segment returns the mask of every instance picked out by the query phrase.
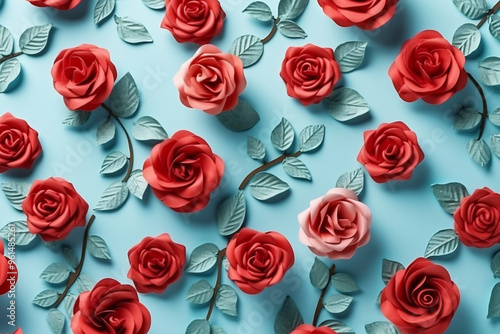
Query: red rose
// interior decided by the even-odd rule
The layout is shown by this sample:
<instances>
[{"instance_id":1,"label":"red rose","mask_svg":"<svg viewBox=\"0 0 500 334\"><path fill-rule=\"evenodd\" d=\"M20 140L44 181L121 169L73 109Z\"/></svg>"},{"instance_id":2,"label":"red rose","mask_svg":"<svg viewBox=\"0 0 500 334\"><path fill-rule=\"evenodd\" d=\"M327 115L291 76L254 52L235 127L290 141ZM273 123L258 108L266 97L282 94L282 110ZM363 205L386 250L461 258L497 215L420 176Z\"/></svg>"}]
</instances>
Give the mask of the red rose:
<instances>
[{"instance_id":1,"label":"red rose","mask_svg":"<svg viewBox=\"0 0 500 334\"><path fill-rule=\"evenodd\" d=\"M211 39L222 31L225 14L218 0L165 0L166 12L161 24L161 27L170 31L178 43L191 42L199 44L205 44L209 43Z\"/></svg>"},{"instance_id":2,"label":"red rose","mask_svg":"<svg viewBox=\"0 0 500 334\"><path fill-rule=\"evenodd\" d=\"M82 0L26 0L28 1L32 4L39 7L52 7L61 10L68 10L72 9L78 5Z\"/></svg>"},{"instance_id":3,"label":"red rose","mask_svg":"<svg viewBox=\"0 0 500 334\"><path fill-rule=\"evenodd\" d=\"M364 131L364 145L358 155L357 160L363 164L374 181L378 183L383 183L392 180L406 180L410 179L416 166L422 162L424 158L424 154L418 143L416 134L412 131L401 121L390 123L382 123L377 130Z\"/></svg>"},{"instance_id":4,"label":"red rose","mask_svg":"<svg viewBox=\"0 0 500 334\"><path fill-rule=\"evenodd\" d=\"M12 286L16 284L18 277L18 271L15 263L5 256L4 255L4 245L0 240L0 296L10 291Z\"/></svg>"},{"instance_id":5,"label":"red rose","mask_svg":"<svg viewBox=\"0 0 500 334\"><path fill-rule=\"evenodd\" d=\"M389 74L400 97L407 102L412 102L420 98L426 102L432 104L440 104L444 102L457 92L463 89L467 83L467 74L464 68L465 58L462 52L457 48L449 43L438 31L428 30L419 33L414 37L404 43L399 54L394 63L390 66Z\"/></svg>"},{"instance_id":6,"label":"red rose","mask_svg":"<svg viewBox=\"0 0 500 334\"><path fill-rule=\"evenodd\" d=\"M201 46L192 58L182 65L180 70L174 77L174 82L179 91L180 100L187 107L203 110L207 113L215 115L221 112L233 109L238 103L239 96L244 90L246 86L246 81L243 70L243 65L241 59L234 55L228 53L224 53L215 46L209 44Z\"/></svg>"},{"instance_id":7,"label":"red rose","mask_svg":"<svg viewBox=\"0 0 500 334\"><path fill-rule=\"evenodd\" d=\"M152 188L154 193L165 205L178 212L192 212L201 210L208 204L211 192L217 188L221 180L224 170L224 163L220 157L213 153L207 142L189 131L182 130L177 132L170 138L155 146L152 151L150 156L145 162L143 168L144 177Z\"/></svg>"},{"instance_id":8,"label":"red rose","mask_svg":"<svg viewBox=\"0 0 500 334\"><path fill-rule=\"evenodd\" d=\"M334 57L334 51L330 48L323 48L312 44L308 44L302 47L289 47L286 52L285 57L282 63L280 75L286 85L288 95L299 100L304 105L317 104L330 95L341 76L340 68Z\"/></svg>"},{"instance_id":9,"label":"red rose","mask_svg":"<svg viewBox=\"0 0 500 334\"><path fill-rule=\"evenodd\" d=\"M11 113L5 113L0 118L0 174L12 168L17 168L30 169L35 161L42 151L42 148L38 138L38 132L31 128L24 120L16 118Z\"/></svg>"},{"instance_id":10,"label":"red rose","mask_svg":"<svg viewBox=\"0 0 500 334\"><path fill-rule=\"evenodd\" d=\"M86 216L89 206L85 200L78 194L73 185L64 179L51 177L45 180L36 180L32 185L25 199L22 204L22 208L27 217L27 223L30 233L35 234L39 234L44 241L53 241L65 239L73 228L86 225Z\"/></svg>"},{"instance_id":11,"label":"red rose","mask_svg":"<svg viewBox=\"0 0 500 334\"><path fill-rule=\"evenodd\" d=\"M484 188L475 190L473 194L462 199L461 205L454 214L454 227L462 243L469 247L486 248L494 245L500 243L500 194L494 192L485 186Z\"/></svg>"},{"instance_id":12,"label":"red rose","mask_svg":"<svg viewBox=\"0 0 500 334\"><path fill-rule=\"evenodd\" d=\"M178 280L182 274L182 269L186 260L186 247L173 242L171 238L168 234L164 233L155 238L151 237L144 238L141 242L130 249L128 253L128 256L131 267L128 273L127 277L133 281L138 292L145 293L154 292L160 294L171 284Z\"/></svg>"},{"instance_id":13,"label":"red rose","mask_svg":"<svg viewBox=\"0 0 500 334\"><path fill-rule=\"evenodd\" d=\"M294 253L292 247L287 239L282 235L276 232L271 232L263 233L248 228L244 228L232 238L227 247L226 254L229 265L228 275L242 291L248 294L256 294L262 292L265 288L276 284L280 282L285 274L294 265Z\"/></svg>"},{"instance_id":14,"label":"red rose","mask_svg":"<svg viewBox=\"0 0 500 334\"><path fill-rule=\"evenodd\" d=\"M460 294L459 290L444 267L435 264L424 258L418 258L404 270L397 271L382 292L381 297L381 312L404 334L433 334L444 333L458 307L460 299Z\"/></svg>"},{"instance_id":15,"label":"red rose","mask_svg":"<svg viewBox=\"0 0 500 334\"><path fill-rule=\"evenodd\" d=\"M111 61L109 52L105 49L89 44L83 44L77 47L62 50L55 60L51 71L54 87L58 93L62 95L67 108L71 110L91 111L97 108L107 99L111 92L117 76L116 68Z\"/></svg>"},{"instance_id":16,"label":"red rose","mask_svg":"<svg viewBox=\"0 0 500 334\"><path fill-rule=\"evenodd\" d=\"M22 330L20 329L22 328L17 328L19 329L15 329L17 330L12 333L14 334L23 334Z\"/></svg>"},{"instance_id":17,"label":"red rose","mask_svg":"<svg viewBox=\"0 0 500 334\"><path fill-rule=\"evenodd\" d=\"M149 312L145 306L139 302L137 291L132 286L121 284L116 280L109 278L105 278L98 282L92 290L80 294L75 303L73 310L74 314L71 320L71 328L74 334L116 334L120 333L135 334L147 334L151 326L151 317Z\"/></svg>"},{"instance_id":18,"label":"red rose","mask_svg":"<svg viewBox=\"0 0 500 334\"><path fill-rule=\"evenodd\" d=\"M311 325L307 324L302 324L292 331L291 334L338 334L334 330L330 328L325 326L319 327L317 328Z\"/></svg>"},{"instance_id":19,"label":"red rose","mask_svg":"<svg viewBox=\"0 0 500 334\"><path fill-rule=\"evenodd\" d=\"M396 10L396 6L399 0L318 0L319 5L321 6L325 14L331 18L337 24L343 27L356 26L365 30L374 30L386 24L394 15Z\"/></svg>"}]
</instances>

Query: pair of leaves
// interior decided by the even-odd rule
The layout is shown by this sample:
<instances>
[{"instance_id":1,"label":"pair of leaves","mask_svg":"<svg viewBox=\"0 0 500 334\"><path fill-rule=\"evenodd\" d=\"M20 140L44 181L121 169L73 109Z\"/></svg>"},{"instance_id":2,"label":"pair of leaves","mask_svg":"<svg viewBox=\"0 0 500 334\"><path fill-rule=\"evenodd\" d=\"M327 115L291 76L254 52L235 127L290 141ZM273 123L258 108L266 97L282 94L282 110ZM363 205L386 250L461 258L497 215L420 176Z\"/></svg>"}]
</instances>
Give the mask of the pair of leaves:
<instances>
[{"instance_id":1,"label":"pair of leaves","mask_svg":"<svg viewBox=\"0 0 500 334\"><path fill-rule=\"evenodd\" d=\"M338 273L330 276L330 270L326 264L318 258L316 257L313 265L311 269L309 277L312 285L319 289L324 289L330 282L333 287L337 290L342 293L352 293L357 292L361 289L350 275L343 273Z\"/></svg>"},{"instance_id":2,"label":"pair of leaves","mask_svg":"<svg viewBox=\"0 0 500 334\"><path fill-rule=\"evenodd\" d=\"M228 129L235 132L240 132L248 130L252 128L259 122L260 118L257 112L250 103L240 98L237 105L234 109L220 113L216 116L219 121Z\"/></svg>"},{"instance_id":3,"label":"pair of leaves","mask_svg":"<svg viewBox=\"0 0 500 334\"><path fill-rule=\"evenodd\" d=\"M226 330L225 332L221 327L210 325L209 321L208 321L204 319L196 319L191 322L188 326L186 330L185 334L226 334Z\"/></svg>"},{"instance_id":4,"label":"pair of leaves","mask_svg":"<svg viewBox=\"0 0 500 334\"><path fill-rule=\"evenodd\" d=\"M121 207L128 197L129 193L142 200L148 185L147 181L144 179L142 170L138 169L131 172L129 179L125 182L119 181L112 183L103 193L94 210L99 211L110 211ZM116 156L123 160L122 153L117 152ZM117 162L116 166L120 166L121 162Z\"/></svg>"},{"instance_id":5,"label":"pair of leaves","mask_svg":"<svg viewBox=\"0 0 500 334\"><path fill-rule=\"evenodd\" d=\"M232 316L237 316L237 302L238 298L236 292L230 285L220 284L215 300L215 305L222 313ZM195 304L204 304L210 301L214 294L214 289L207 280L199 280L190 286L186 300Z\"/></svg>"},{"instance_id":6,"label":"pair of leaves","mask_svg":"<svg viewBox=\"0 0 500 334\"><path fill-rule=\"evenodd\" d=\"M323 104L330 116L341 122L352 121L368 113L370 109L363 97L356 91L352 89L343 87L334 90L331 96L324 99Z\"/></svg>"}]
</instances>

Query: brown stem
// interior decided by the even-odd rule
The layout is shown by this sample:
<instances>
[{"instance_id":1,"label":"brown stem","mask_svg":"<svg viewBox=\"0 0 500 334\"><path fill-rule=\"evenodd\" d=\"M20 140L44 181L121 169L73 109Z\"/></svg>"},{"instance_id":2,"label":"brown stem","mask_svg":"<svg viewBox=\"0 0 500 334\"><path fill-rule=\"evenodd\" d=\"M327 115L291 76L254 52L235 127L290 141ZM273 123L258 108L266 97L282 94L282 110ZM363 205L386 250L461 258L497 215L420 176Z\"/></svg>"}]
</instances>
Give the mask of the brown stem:
<instances>
[{"instance_id":1,"label":"brown stem","mask_svg":"<svg viewBox=\"0 0 500 334\"><path fill-rule=\"evenodd\" d=\"M127 182L132 172L134 161L134 154L132 142L127 130L119 118L113 112L110 107L103 103L101 106L114 118L123 130L126 136L130 154L129 159L129 164L127 172L125 176L122 181L123 182Z\"/></svg>"},{"instance_id":2,"label":"brown stem","mask_svg":"<svg viewBox=\"0 0 500 334\"><path fill-rule=\"evenodd\" d=\"M329 279L326 285L322 291L317 304L312 323L313 326L316 327L320 313L324 306L323 304L323 300L328 289L331 280ZM335 264L332 264L332 265L329 272L329 277L330 277L334 274L335 270Z\"/></svg>"},{"instance_id":3,"label":"brown stem","mask_svg":"<svg viewBox=\"0 0 500 334\"><path fill-rule=\"evenodd\" d=\"M63 300L79 276L82 270L85 258L87 246L89 232L92 225L95 220L95 215L92 215L89 220L86 228L84 234L80 261L74 272L71 274L67 283L64 291L60 294L58 299L52 307L57 308Z\"/></svg>"},{"instance_id":4,"label":"brown stem","mask_svg":"<svg viewBox=\"0 0 500 334\"><path fill-rule=\"evenodd\" d=\"M271 31L270 32L266 37L261 40L262 43L265 44L271 40L276 33L277 31L277 26L280 21L280 18L274 18L273 26Z\"/></svg>"},{"instance_id":5,"label":"brown stem","mask_svg":"<svg viewBox=\"0 0 500 334\"><path fill-rule=\"evenodd\" d=\"M218 292L220 287L222 270L223 258L225 256L226 252L226 248L223 249L218 252L218 256L217 263L218 261L217 271L217 278L214 290L213 295L210 301L210 305L207 314L206 318L207 322L210 319L215 303L217 295Z\"/></svg>"},{"instance_id":6,"label":"brown stem","mask_svg":"<svg viewBox=\"0 0 500 334\"><path fill-rule=\"evenodd\" d=\"M477 25L477 27L478 29L482 27L489 17L490 16L494 14L499 10L500 10L500 1L498 1L493 8L492 8L487 12L485 14L481 20Z\"/></svg>"},{"instance_id":7,"label":"brown stem","mask_svg":"<svg viewBox=\"0 0 500 334\"><path fill-rule=\"evenodd\" d=\"M17 57L23 54L23 51L18 51L20 52L16 52L4 57L0 58L0 64L1 64L6 61L13 58Z\"/></svg>"},{"instance_id":8,"label":"brown stem","mask_svg":"<svg viewBox=\"0 0 500 334\"><path fill-rule=\"evenodd\" d=\"M482 115L481 119L480 130L477 140L481 139L485 129L486 121L488 117L487 101L486 100L483 89L482 88L475 78L469 73L467 73L468 76L477 89L481 97L482 101L482 106L483 110L481 114Z\"/></svg>"},{"instance_id":9,"label":"brown stem","mask_svg":"<svg viewBox=\"0 0 500 334\"><path fill-rule=\"evenodd\" d=\"M254 176L260 172L264 171L275 165L280 163L284 160L289 157L297 157L301 155L302 151L299 150L293 154L289 155L285 153L278 157L266 163L252 171L251 173L247 175L240 185L238 189L243 190L253 176Z\"/></svg>"}]
</instances>

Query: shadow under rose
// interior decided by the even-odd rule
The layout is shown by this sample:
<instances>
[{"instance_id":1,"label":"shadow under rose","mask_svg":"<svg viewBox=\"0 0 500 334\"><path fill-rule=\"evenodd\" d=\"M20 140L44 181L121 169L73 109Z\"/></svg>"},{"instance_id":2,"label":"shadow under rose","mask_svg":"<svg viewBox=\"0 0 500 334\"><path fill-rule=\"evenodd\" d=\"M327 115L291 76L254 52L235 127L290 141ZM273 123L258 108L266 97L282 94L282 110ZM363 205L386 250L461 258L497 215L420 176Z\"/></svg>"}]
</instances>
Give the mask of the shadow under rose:
<instances>
[{"instance_id":1,"label":"shadow under rose","mask_svg":"<svg viewBox=\"0 0 500 334\"><path fill-rule=\"evenodd\" d=\"M78 5L74 8L70 10L63 11L63 10L58 11L53 15L47 14L52 17L53 17L54 21L72 21L80 19L84 19L88 12L89 12L91 3L94 3L91 1L81 1L79 5ZM50 10L52 9L48 9L46 10Z\"/></svg>"},{"instance_id":2,"label":"shadow under rose","mask_svg":"<svg viewBox=\"0 0 500 334\"><path fill-rule=\"evenodd\" d=\"M424 160L421 164L416 167L410 180L398 181L389 181L385 183L383 189L387 191L392 192L400 190L405 191L414 191L414 190L429 186L430 174L430 170L427 164Z\"/></svg>"},{"instance_id":3,"label":"shadow under rose","mask_svg":"<svg viewBox=\"0 0 500 334\"><path fill-rule=\"evenodd\" d=\"M400 46L408 37L407 31L409 26L411 26L410 17L407 10L400 1L397 6L395 15L390 21L381 27L377 29L370 31L364 31L364 33L370 40L375 42L379 44L390 46Z\"/></svg>"}]
</instances>

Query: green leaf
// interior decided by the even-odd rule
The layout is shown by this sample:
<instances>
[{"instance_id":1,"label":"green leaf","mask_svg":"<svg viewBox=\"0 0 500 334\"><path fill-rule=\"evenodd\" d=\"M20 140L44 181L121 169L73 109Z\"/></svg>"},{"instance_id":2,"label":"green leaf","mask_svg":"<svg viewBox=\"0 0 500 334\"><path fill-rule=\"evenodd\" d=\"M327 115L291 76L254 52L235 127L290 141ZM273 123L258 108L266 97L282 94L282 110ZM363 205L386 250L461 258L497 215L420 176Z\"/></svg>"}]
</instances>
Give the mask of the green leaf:
<instances>
[{"instance_id":1,"label":"green leaf","mask_svg":"<svg viewBox=\"0 0 500 334\"><path fill-rule=\"evenodd\" d=\"M211 243L206 243L199 246L193 250L189 259L185 272L190 273L202 273L206 272L212 268L217 262L217 257L219 252L219 248L215 245Z\"/></svg>"},{"instance_id":2,"label":"green leaf","mask_svg":"<svg viewBox=\"0 0 500 334\"><path fill-rule=\"evenodd\" d=\"M294 22L290 20L282 20L278 23L277 27L279 32L285 36L291 38L301 38L303 39L307 37L307 35L303 29L298 25Z\"/></svg>"},{"instance_id":3,"label":"green leaf","mask_svg":"<svg viewBox=\"0 0 500 334\"><path fill-rule=\"evenodd\" d=\"M258 123L260 119L259 115L252 105L246 101L240 98L237 105L234 109L220 113L216 116L219 121L228 129L235 132L240 132L248 130L254 127Z\"/></svg>"},{"instance_id":4,"label":"green leaf","mask_svg":"<svg viewBox=\"0 0 500 334\"><path fill-rule=\"evenodd\" d=\"M21 65L18 59L13 58L6 61L0 65L0 93L5 92L9 86L19 75L21 71Z\"/></svg>"},{"instance_id":5,"label":"green leaf","mask_svg":"<svg viewBox=\"0 0 500 334\"><path fill-rule=\"evenodd\" d=\"M338 63L340 67L341 72L345 73L350 72L358 68L362 63L364 59L366 50L367 42L355 41L350 41L339 45L335 50L334 54L335 58Z\"/></svg>"},{"instance_id":6,"label":"green leaf","mask_svg":"<svg viewBox=\"0 0 500 334\"><path fill-rule=\"evenodd\" d=\"M232 44L228 52L229 53L238 56L242 61L244 67L248 67L254 64L261 58L264 51L264 45L259 37L252 35L244 35L237 38Z\"/></svg>"},{"instance_id":7,"label":"green leaf","mask_svg":"<svg viewBox=\"0 0 500 334\"><path fill-rule=\"evenodd\" d=\"M128 188L126 183L119 181L113 183L105 190L96 206L93 210L100 211L108 211L116 209L120 207L126 200L128 196L129 192Z\"/></svg>"},{"instance_id":8,"label":"green leaf","mask_svg":"<svg viewBox=\"0 0 500 334\"><path fill-rule=\"evenodd\" d=\"M428 258L432 256L442 256L447 255L453 253L457 249L459 242L458 236L454 229L446 229L436 232L431 238L426 248L424 257Z\"/></svg>"},{"instance_id":9,"label":"green leaf","mask_svg":"<svg viewBox=\"0 0 500 334\"><path fill-rule=\"evenodd\" d=\"M452 44L460 50L466 56L468 56L478 49L481 42L481 34L475 24L467 23L459 27L455 32L452 40Z\"/></svg>"},{"instance_id":10,"label":"green leaf","mask_svg":"<svg viewBox=\"0 0 500 334\"><path fill-rule=\"evenodd\" d=\"M455 183L440 184L436 184L430 185L433 191L436 198L443 209L449 213L453 215L460 205L463 198L469 196L468 192L464 185L454 182Z\"/></svg>"},{"instance_id":11,"label":"green leaf","mask_svg":"<svg viewBox=\"0 0 500 334\"><path fill-rule=\"evenodd\" d=\"M41 279L46 281L49 283L58 284L66 281L70 275L70 271L65 264L61 263L54 263L50 265L39 275Z\"/></svg>"},{"instance_id":12,"label":"green leaf","mask_svg":"<svg viewBox=\"0 0 500 334\"><path fill-rule=\"evenodd\" d=\"M335 331L338 334L355 334L355 333L351 328L341 321L337 320L327 320L322 322L319 326L320 327L328 327Z\"/></svg>"},{"instance_id":13,"label":"green leaf","mask_svg":"<svg viewBox=\"0 0 500 334\"><path fill-rule=\"evenodd\" d=\"M143 174L142 170L138 169L131 172L130 178L127 181L127 186L131 194L140 199L141 201L143 198L143 196L146 190L149 185L143 176Z\"/></svg>"},{"instance_id":14,"label":"green leaf","mask_svg":"<svg viewBox=\"0 0 500 334\"><path fill-rule=\"evenodd\" d=\"M71 319L73 315L73 311L76 300L76 296L74 294L70 293L68 293L64 298L62 303L63 303L64 308L68 317Z\"/></svg>"},{"instance_id":15,"label":"green leaf","mask_svg":"<svg viewBox=\"0 0 500 334\"><path fill-rule=\"evenodd\" d=\"M211 326L211 334L227 334L225 330L223 328L216 326Z\"/></svg>"},{"instance_id":16,"label":"green leaf","mask_svg":"<svg viewBox=\"0 0 500 334\"><path fill-rule=\"evenodd\" d=\"M500 108L498 108L496 109L488 115L489 118L492 123L497 126L500 126Z\"/></svg>"},{"instance_id":17,"label":"green leaf","mask_svg":"<svg viewBox=\"0 0 500 334\"><path fill-rule=\"evenodd\" d=\"M365 329L367 333L368 334L401 334L399 330L392 324L388 322L384 322L380 321L381 322L375 322L365 325Z\"/></svg>"},{"instance_id":18,"label":"green leaf","mask_svg":"<svg viewBox=\"0 0 500 334\"><path fill-rule=\"evenodd\" d=\"M62 252L63 256L66 261L66 262L71 268L76 269L79 263L79 260L73 249L67 246L63 246L62 248Z\"/></svg>"},{"instance_id":19,"label":"green leaf","mask_svg":"<svg viewBox=\"0 0 500 334\"><path fill-rule=\"evenodd\" d=\"M322 124L318 125L312 125L308 126L301 131L299 136L300 140L300 151L304 153L304 152L308 152L313 150L317 148L322 144L324 140L325 130L325 126Z\"/></svg>"},{"instance_id":20,"label":"green leaf","mask_svg":"<svg viewBox=\"0 0 500 334\"><path fill-rule=\"evenodd\" d=\"M91 291L94 287L96 284L96 280L95 282L94 278L87 274L83 273L81 273L78 277L75 283L77 288L80 292Z\"/></svg>"},{"instance_id":21,"label":"green leaf","mask_svg":"<svg viewBox=\"0 0 500 334\"><path fill-rule=\"evenodd\" d=\"M116 0L98 0L94 9L94 22L96 25L111 15L112 12L114 11Z\"/></svg>"},{"instance_id":22,"label":"green leaf","mask_svg":"<svg viewBox=\"0 0 500 334\"><path fill-rule=\"evenodd\" d=\"M148 7L155 10L164 9L165 7L165 1L163 0L142 0L143 3Z\"/></svg>"},{"instance_id":23,"label":"green leaf","mask_svg":"<svg viewBox=\"0 0 500 334\"><path fill-rule=\"evenodd\" d=\"M238 316L237 307L237 303L238 299L236 291L230 286L225 284L221 284L218 291L215 302L215 306L223 313L234 317Z\"/></svg>"},{"instance_id":24,"label":"green leaf","mask_svg":"<svg viewBox=\"0 0 500 334\"><path fill-rule=\"evenodd\" d=\"M30 55L35 55L41 52L46 47L48 40L50 31L52 27L52 24L47 24L45 25L35 26L27 29L22 33L19 39L19 47L25 54Z\"/></svg>"},{"instance_id":25,"label":"green leaf","mask_svg":"<svg viewBox=\"0 0 500 334\"><path fill-rule=\"evenodd\" d=\"M350 275L343 273L338 273L334 275L333 274L331 281L332 286L337 290L342 293L352 293L360 291L360 287L358 285Z\"/></svg>"},{"instance_id":26,"label":"green leaf","mask_svg":"<svg viewBox=\"0 0 500 334\"><path fill-rule=\"evenodd\" d=\"M328 283L330 279L330 271L327 265L322 261L319 258L315 257L315 260L313 265L310 271L309 276L312 285L317 288L320 289L324 289Z\"/></svg>"},{"instance_id":27,"label":"green leaf","mask_svg":"<svg viewBox=\"0 0 500 334\"><path fill-rule=\"evenodd\" d=\"M91 114L90 112L82 111L70 111L67 116L62 122L62 124L78 127L76 126L82 126L87 123L90 118Z\"/></svg>"},{"instance_id":28,"label":"green leaf","mask_svg":"<svg viewBox=\"0 0 500 334\"><path fill-rule=\"evenodd\" d=\"M458 9L466 16L471 19L478 19L482 17L489 9L486 0L453 0L453 2Z\"/></svg>"},{"instance_id":29,"label":"green leaf","mask_svg":"<svg viewBox=\"0 0 500 334\"><path fill-rule=\"evenodd\" d=\"M364 173L362 169L363 168L359 168L354 171L342 174L339 178L336 183L336 188L343 188L351 190L355 192L359 197L364 188Z\"/></svg>"},{"instance_id":30,"label":"green leaf","mask_svg":"<svg viewBox=\"0 0 500 334\"><path fill-rule=\"evenodd\" d=\"M492 134L490 138L490 143L491 149L496 156L500 158L500 134Z\"/></svg>"},{"instance_id":31,"label":"green leaf","mask_svg":"<svg viewBox=\"0 0 500 334\"><path fill-rule=\"evenodd\" d=\"M302 179L311 180L311 176L309 171L306 165L299 159L295 157L287 157L282 163L282 165L285 171L289 176Z\"/></svg>"},{"instance_id":32,"label":"green leaf","mask_svg":"<svg viewBox=\"0 0 500 334\"><path fill-rule=\"evenodd\" d=\"M36 305L44 308L48 308L52 306L57 300L59 296L59 293L54 290L48 289L41 292L34 298L32 302Z\"/></svg>"},{"instance_id":33,"label":"green leaf","mask_svg":"<svg viewBox=\"0 0 500 334\"><path fill-rule=\"evenodd\" d=\"M101 259L110 260L111 258L108 247L105 241L100 236L94 235L90 235L89 237L88 235L88 240L87 249L91 255L97 258Z\"/></svg>"},{"instance_id":34,"label":"green leaf","mask_svg":"<svg viewBox=\"0 0 500 334\"><path fill-rule=\"evenodd\" d=\"M266 22L272 20L273 18L272 12L268 5L265 3L261 1L255 1L251 3L243 10L243 13L246 13L250 15L254 18L258 20Z\"/></svg>"},{"instance_id":35,"label":"green leaf","mask_svg":"<svg viewBox=\"0 0 500 334\"><path fill-rule=\"evenodd\" d=\"M325 298L327 299L323 301L324 308L329 312L333 314L336 314L344 312L350 305L354 297L339 294L335 294Z\"/></svg>"},{"instance_id":36,"label":"green leaf","mask_svg":"<svg viewBox=\"0 0 500 334\"><path fill-rule=\"evenodd\" d=\"M397 271L405 269L405 268L401 263L394 261L386 259L383 259L382 264L382 279L385 284L387 284Z\"/></svg>"},{"instance_id":37,"label":"green leaf","mask_svg":"<svg viewBox=\"0 0 500 334\"><path fill-rule=\"evenodd\" d=\"M493 273L495 278L500 278L500 251L498 251L493 257L491 263L491 269Z\"/></svg>"},{"instance_id":38,"label":"green leaf","mask_svg":"<svg viewBox=\"0 0 500 334\"><path fill-rule=\"evenodd\" d=\"M482 139L478 140L473 137L468 143L466 148L467 152L471 159L479 165L484 166L488 164L491 158L491 151L486 142Z\"/></svg>"},{"instance_id":39,"label":"green leaf","mask_svg":"<svg viewBox=\"0 0 500 334\"><path fill-rule=\"evenodd\" d=\"M13 182L9 182L1 183L1 187L5 195L12 206L17 210L22 211L22 203L26 197L28 193L31 186L30 184L21 182L17 182L11 181Z\"/></svg>"},{"instance_id":40,"label":"green leaf","mask_svg":"<svg viewBox=\"0 0 500 334\"><path fill-rule=\"evenodd\" d=\"M305 10L308 4L308 0L280 0L278 7L278 16L283 20L292 20L298 18Z\"/></svg>"},{"instance_id":41,"label":"green leaf","mask_svg":"<svg viewBox=\"0 0 500 334\"><path fill-rule=\"evenodd\" d=\"M488 311L488 318L499 318L500 316L500 282L494 285L489 302Z\"/></svg>"},{"instance_id":42,"label":"green leaf","mask_svg":"<svg viewBox=\"0 0 500 334\"><path fill-rule=\"evenodd\" d=\"M108 120L99 126L97 130L96 136L96 140L98 145L103 145L108 143L114 139L115 138L116 130L114 123Z\"/></svg>"},{"instance_id":43,"label":"green leaf","mask_svg":"<svg viewBox=\"0 0 500 334\"><path fill-rule=\"evenodd\" d=\"M500 16L496 14L493 14L489 16L489 30L493 37L497 38L495 39L500 39Z\"/></svg>"},{"instance_id":44,"label":"green leaf","mask_svg":"<svg viewBox=\"0 0 500 334\"><path fill-rule=\"evenodd\" d=\"M124 153L116 151L108 154L105 158L102 164L101 168L100 173L105 174L110 174L115 173L121 170L127 164L128 160L127 156Z\"/></svg>"},{"instance_id":45,"label":"green leaf","mask_svg":"<svg viewBox=\"0 0 500 334\"><path fill-rule=\"evenodd\" d=\"M55 308L51 308L53 309L50 309L47 315L46 319L50 327L54 334L62 334L64 329L65 323L66 318L62 312Z\"/></svg>"},{"instance_id":46,"label":"green leaf","mask_svg":"<svg viewBox=\"0 0 500 334\"><path fill-rule=\"evenodd\" d=\"M356 91L349 88L342 87L334 90L333 94L322 101L328 113L336 120L342 122L353 120L364 115L369 112L370 109L368 105L361 95Z\"/></svg>"},{"instance_id":47,"label":"green leaf","mask_svg":"<svg viewBox=\"0 0 500 334\"><path fill-rule=\"evenodd\" d=\"M241 227L244 221L246 214L246 203L243 191L239 191L238 194L227 199L217 208L216 215L216 225L218 230L220 234L224 236L228 236L238 231Z\"/></svg>"},{"instance_id":48,"label":"green leaf","mask_svg":"<svg viewBox=\"0 0 500 334\"><path fill-rule=\"evenodd\" d=\"M133 123L132 134L134 138L140 141L150 141L148 140L162 141L168 138L168 134L158 121L154 118L150 116L143 116Z\"/></svg>"},{"instance_id":49,"label":"green leaf","mask_svg":"<svg viewBox=\"0 0 500 334\"><path fill-rule=\"evenodd\" d=\"M185 334L210 334L211 332L210 325L208 321L204 319L196 319L189 324L186 330Z\"/></svg>"},{"instance_id":50,"label":"green leaf","mask_svg":"<svg viewBox=\"0 0 500 334\"><path fill-rule=\"evenodd\" d=\"M0 26L0 55L3 56L7 56L11 54L13 50L14 43L13 42L13 37L10 31L5 27L1 25Z\"/></svg>"},{"instance_id":51,"label":"green leaf","mask_svg":"<svg viewBox=\"0 0 500 334\"><path fill-rule=\"evenodd\" d=\"M290 189L289 185L274 175L267 172L260 172L251 179L250 184L250 191L253 197L261 201L268 200L286 192Z\"/></svg>"},{"instance_id":52,"label":"green leaf","mask_svg":"<svg viewBox=\"0 0 500 334\"><path fill-rule=\"evenodd\" d=\"M456 130L467 131L476 129L479 125L481 121L482 116L475 108L469 107L465 107L461 109L455 116L455 122L454 129Z\"/></svg>"},{"instance_id":53,"label":"green leaf","mask_svg":"<svg viewBox=\"0 0 500 334\"><path fill-rule=\"evenodd\" d=\"M131 44L146 43L154 42L151 35L143 24L129 17L119 17L115 15L114 18L116 24L119 37L124 41Z\"/></svg>"},{"instance_id":54,"label":"green leaf","mask_svg":"<svg viewBox=\"0 0 500 334\"><path fill-rule=\"evenodd\" d=\"M247 140L247 153L251 158L256 160L260 160L264 159L266 152L264 144L258 139L254 137L248 135Z\"/></svg>"},{"instance_id":55,"label":"green leaf","mask_svg":"<svg viewBox=\"0 0 500 334\"><path fill-rule=\"evenodd\" d=\"M295 329L299 326L304 323L303 318L295 303L291 297L287 296L284 301L283 305L278 314L274 324L274 328L275 334L289 334Z\"/></svg>"},{"instance_id":56,"label":"green leaf","mask_svg":"<svg viewBox=\"0 0 500 334\"><path fill-rule=\"evenodd\" d=\"M28 245L36 238L36 234L30 234L26 221L15 221L7 224L0 229L0 237L8 241L12 236L12 234L15 234L15 242L16 246L24 246Z\"/></svg>"},{"instance_id":57,"label":"green leaf","mask_svg":"<svg viewBox=\"0 0 500 334\"><path fill-rule=\"evenodd\" d=\"M479 78L485 85L494 87L500 85L500 57L488 57L479 63Z\"/></svg>"},{"instance_id":58,"label":"green leaf","mask_svg":"<svg viewBox=\"0 0 500 334\"><path fill-rule=\"evenodd\" d=\"M106 103L110 107L113 112L113 114L119 117L129 117L133 115L137 110L139 105L139 95L136 83L132 75L128 72L117 82L112 91Z\"/></svg>"},{"instance_id":59,"label":"green leaf","mask_svg":"<svg viewBox=\"0 0 500 334\"><path fill-rule=\"evenodd\" d=\"M282 118L279 124L272 130L271 135L271 140L273 144L277 149L281 151L285 151L290 148L293 143L295 136L294 130L290 122L286 118Z\"/></svg>"},{"instance_id":60,"label":"green leaf","mask_svg":"<svg viewBox=\"0 0 500 334\"><path fill-rule=\"evenodd\" d=\"M208 302L213 297L214 289L207 280L199 280L191 285L188 290L188 293L186 299L189 302L196 304L203 304Z\"/></svg>"}]
</instances>

